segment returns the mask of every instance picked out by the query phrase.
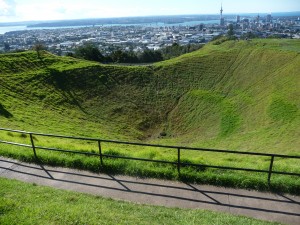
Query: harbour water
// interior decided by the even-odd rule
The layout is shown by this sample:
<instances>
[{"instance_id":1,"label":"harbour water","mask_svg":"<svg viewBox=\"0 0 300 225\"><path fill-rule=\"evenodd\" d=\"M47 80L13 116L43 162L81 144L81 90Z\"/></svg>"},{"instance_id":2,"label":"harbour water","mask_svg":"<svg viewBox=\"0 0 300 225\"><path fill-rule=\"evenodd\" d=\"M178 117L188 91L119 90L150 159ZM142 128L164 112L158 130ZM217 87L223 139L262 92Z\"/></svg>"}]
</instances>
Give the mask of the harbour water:
<instances>
[{"instance_id":1,"label":"harbour water","mask_svg":"<svg viewBox=\"0 0 300 225\"><path fill-rule=\"evenodd\" d=\"M4 27L0 27L0 34L3 34L7 32L21 30L25 30L28 28L25 26L6 26Z\"/></svg>"},{"instance_id":2,"label":"harbour water","mask_svg":"<svg viewBox=\"0 0 300 225\"><path fill-rule=\"evenodd\" d=\"M147 26L152 27L159 26L169 26L167 27L174 26L194 26L200 24L210 24L219 23L219 20L206 20L204 21L192 21L180 23L164 23L160 22L158 23L130 24L104 24L101 26L133 26L131 25L140 26ZM16 31L29 30L48 29L59 29L76 28L89 27L93 27L91 26L74 26L54 27L37 27L17 26L5 26L1 27L0 25L0 34L3 34L7 32Z\"/></svg>"}]
</instances>

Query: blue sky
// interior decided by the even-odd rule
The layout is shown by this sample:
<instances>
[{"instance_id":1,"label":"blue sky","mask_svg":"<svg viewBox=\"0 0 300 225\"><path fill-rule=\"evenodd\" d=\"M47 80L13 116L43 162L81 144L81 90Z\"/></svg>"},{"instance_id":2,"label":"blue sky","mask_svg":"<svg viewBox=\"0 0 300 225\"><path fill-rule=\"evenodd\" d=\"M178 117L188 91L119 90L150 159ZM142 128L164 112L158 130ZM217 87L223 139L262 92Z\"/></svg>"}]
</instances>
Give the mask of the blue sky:
<instances>
[{"instance_id":1,"label":"blue sky","mask_svg":"<svg viewBox=\"0 0 300 225\"><path fill-rule=\"evenodd\" d=\"M224 13L268 13L277 12L300 11L300 0L251 0L247 1L243 0L161 0L87 0L6 0L0 0L0 22L26 21L31 20L54 20L67 19L90 18L115 17L140 16L163 15L192 14L215 14L219 13L221 2L223 2Z\"/></svg>"}]
</instances>

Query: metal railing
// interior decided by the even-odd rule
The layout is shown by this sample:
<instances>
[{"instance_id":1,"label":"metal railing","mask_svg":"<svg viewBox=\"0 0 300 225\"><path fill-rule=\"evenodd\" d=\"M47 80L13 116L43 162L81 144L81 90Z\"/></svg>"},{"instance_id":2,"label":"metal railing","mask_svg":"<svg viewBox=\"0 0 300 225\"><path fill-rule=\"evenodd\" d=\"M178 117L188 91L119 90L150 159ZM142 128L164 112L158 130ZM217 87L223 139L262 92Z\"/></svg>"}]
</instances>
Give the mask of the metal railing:
<instances>
[{"instance_id":1,"label":"metal railing","mask_svg":"<svg viewBox=\"0 0 300 225\"><path fill-rule=\"evenodd\" d=\"M34 156L37 160L37 154L36 149L51 151L79 154L99 157L100 164L103 165L105 157L110 158L116 158L120 159L142 161L149 162L162 163L176 165L179 174L182 166L186 166L214 168L220 169L231 170L235 170L252 172L267 173L268 175L268 183L270 183L271 178L272 174L280 174L285 175L300 176L300 173L296 173L280 171L274 171L273 166L275 158L281 158L300 159L300 156L291 155L287 155L267 153L249 152L226 150L221 150L204 148L200 148L177 146L162 145L120 141L108 140L94 138L80 137L59 135L39 133L8 129L4 128L0 128L0 131L8 131L8 132L25 134L29 135L31 145L19 143L0 140L0 143L24 147L32 148ZM235 167L223 166L189 163L182 162L181 158L181 154L182 150L193 151L210 152L223 153L241 155L248 155L255 156L270 157L270 164L268 170ZM177 153L177 161L175 162L170 161L141 158L123 156L111 155L103 153L101 143L108 143L128 145L137 146L141 146L157 148L163 148L174 149ZM42 146L36 146L34 140L34 136L38 136L58 138L77 140L97 142L98 148L99 153L87 152L44 147Z\"/></svg>"}]
</instances>

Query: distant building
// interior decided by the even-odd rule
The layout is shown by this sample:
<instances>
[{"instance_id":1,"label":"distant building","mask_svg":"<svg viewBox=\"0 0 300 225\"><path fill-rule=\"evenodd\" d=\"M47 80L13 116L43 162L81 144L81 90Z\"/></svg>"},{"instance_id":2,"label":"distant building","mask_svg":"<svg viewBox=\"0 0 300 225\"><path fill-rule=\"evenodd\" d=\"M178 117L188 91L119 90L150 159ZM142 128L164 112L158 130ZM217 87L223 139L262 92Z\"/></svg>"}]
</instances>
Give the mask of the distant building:
<instances>
[{"instance_id":1,"label":"distant building","mask_svg":"<svg viewBox=\"0 0 300 225\"><path fill-rule=\"evenodd\" d=\"M240 23L240 17L241 16L237 15L236 20L237 23Z\"/></svg>"},{"instance_id":2,"label":"distant building","mask_svg":"<svg viewBox=\"0 0 300 225\"><path fill-rule=\"evenodd\" d=\"M266 18L266 22L271 23L272 21L272 15L270 14L268 14Z\"/></svg>"},{"instance_id":3,"label":"distant building","mask_svg":"<svg viewBox=\"0 0 300 225\"><path fill-rule=\"evenodd\" d=\"M259 23L260 21L260 15L258 14L256 18L256 22Z\"/></svg>"},{"instance_id":4,"label":"distant building","mask_svg":"<svg viewBox=\"0 0 300 225\"><path fill-rule=\"evenodd\" d=\"M249 19L245 18L243 18L242 22L245 23L249 24L250 20L249 22Z\"/></svg>"}]
</instances>

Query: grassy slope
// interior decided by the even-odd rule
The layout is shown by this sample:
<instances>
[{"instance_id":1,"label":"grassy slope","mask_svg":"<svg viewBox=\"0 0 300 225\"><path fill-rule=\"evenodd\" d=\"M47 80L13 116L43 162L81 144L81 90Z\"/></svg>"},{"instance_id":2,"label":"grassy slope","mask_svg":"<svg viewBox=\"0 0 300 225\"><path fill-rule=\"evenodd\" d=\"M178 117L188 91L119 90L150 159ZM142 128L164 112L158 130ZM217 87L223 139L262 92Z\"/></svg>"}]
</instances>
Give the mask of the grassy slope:
<instances>
[{"instance_id":1,"label":"grassy slope","mask_svg":"<svg viewBox=\"0 0 300 225\"><path fill-rule=\"evenodd\" d=\"M300 124L299 109L299 81L300 49L298 41L264 41L260 40L251 42L226 42L221 45L209 46L201 51L184 56L170 63L171 68L175 62L177 75L190 86L179 101L179 103L169 115L168 127L170 134L179 135L179 141L187 140L194 145L247 150L282 152L298 154L299 138L300 132L297 128ZM295 50L287 51L289 45L294 46ZM166 66L164 71L171 71ZM174 73L168 73L171 78Z\"/></svg>"},{"instance_id":2,"label":"grassy slope","mask_svg":"<svg viewBox=\"0 0 300 225\"><path fill-rule=\"evenodd\" d=\"M58 57L45 53L41 59L37 59L35 52L26 52L1 56L0 64L1 80L1 100L3 115L6 111L7 116L1 117L3 126L15 127L25 129L32 129L46 132L53 131L63 133L70 133L89 136L89 135L122 138L127 131L136 138L140 135L139 131L128 126L128 122L130 122L129 111L137 114L137 116L142 113L130 99L123 100L130 97L122 95L120 99L121 89L126 89L126 84L120 88L118 82L126 82L134 84L135 74L147 74L147 68L138 67L134 68L108 67L93 63L71 59ZM128 93L135 94L134 85L128 85ZM123 110L128 112L127 115L121 116Z\"/></svg>"},{"instance_id":3,"label":"grassy slope","mask_svg":"<svg viewBox=\"0 0 300 225\"><path fill-rule=\"evenodd\" d=\"M241 216L235 216L224 213L201 210L193 210L173 208L159 207L135 204L103 198L85 194L81 194L45 187L0 178L0 223L3 224L61 224L202 224L246 224L280 224L270 222L262 221Z\"/></svg>"},{"instance_id":4,"label":"grassy slope","mask_svg":"<svg viewBox=\"0 0 300 225\"><path fill-rule=\"evenodd\" d=\"M44 132L128 140L145 139L150 142L221 148L290 154L299 154L300 140L299 89L300 42L296 40L254 40L237 42L231 41L218 45L210 44L196 52L150 66L140 67L128 67L105 65L63 57L55 56L45 53L40 60L34 52L0 55L0 114L0 123L2 127ZM249 178L249 174L233 173L224 173L207 171L200 176L198 172L187 170L182 172L191 180L231 186L266 188L265 175L259 175ZM247 157L198 153L183 153L182 159L189 162L268 169L269 158ZM158 169L155 165L140 163L110 163L107 169L115 169L122 173L171 178L178 177L171 166ZM122 154L159 159L177 160L174 152L156 149L120 147L110 145L103 148L111 154ZM45 162L60 165L66 165L97 170L97 159L43 153ZM94 144L44 139L40 138L36 140L41 144L72 149L91 151L96 148ZM285 178L277 176L273 184L281 190L298 192L300 187L299 179ZM299 172L300 169L296 160L279 160L274 163L275 169ZM14 152L15 147L1 147L1 154L31 160L31 152ZM1 139L28 142L28 138L16 136L6 132L0 132ZM162 130L168 134L166 138L157 138Z\"/></svg>"}]
</instances>

